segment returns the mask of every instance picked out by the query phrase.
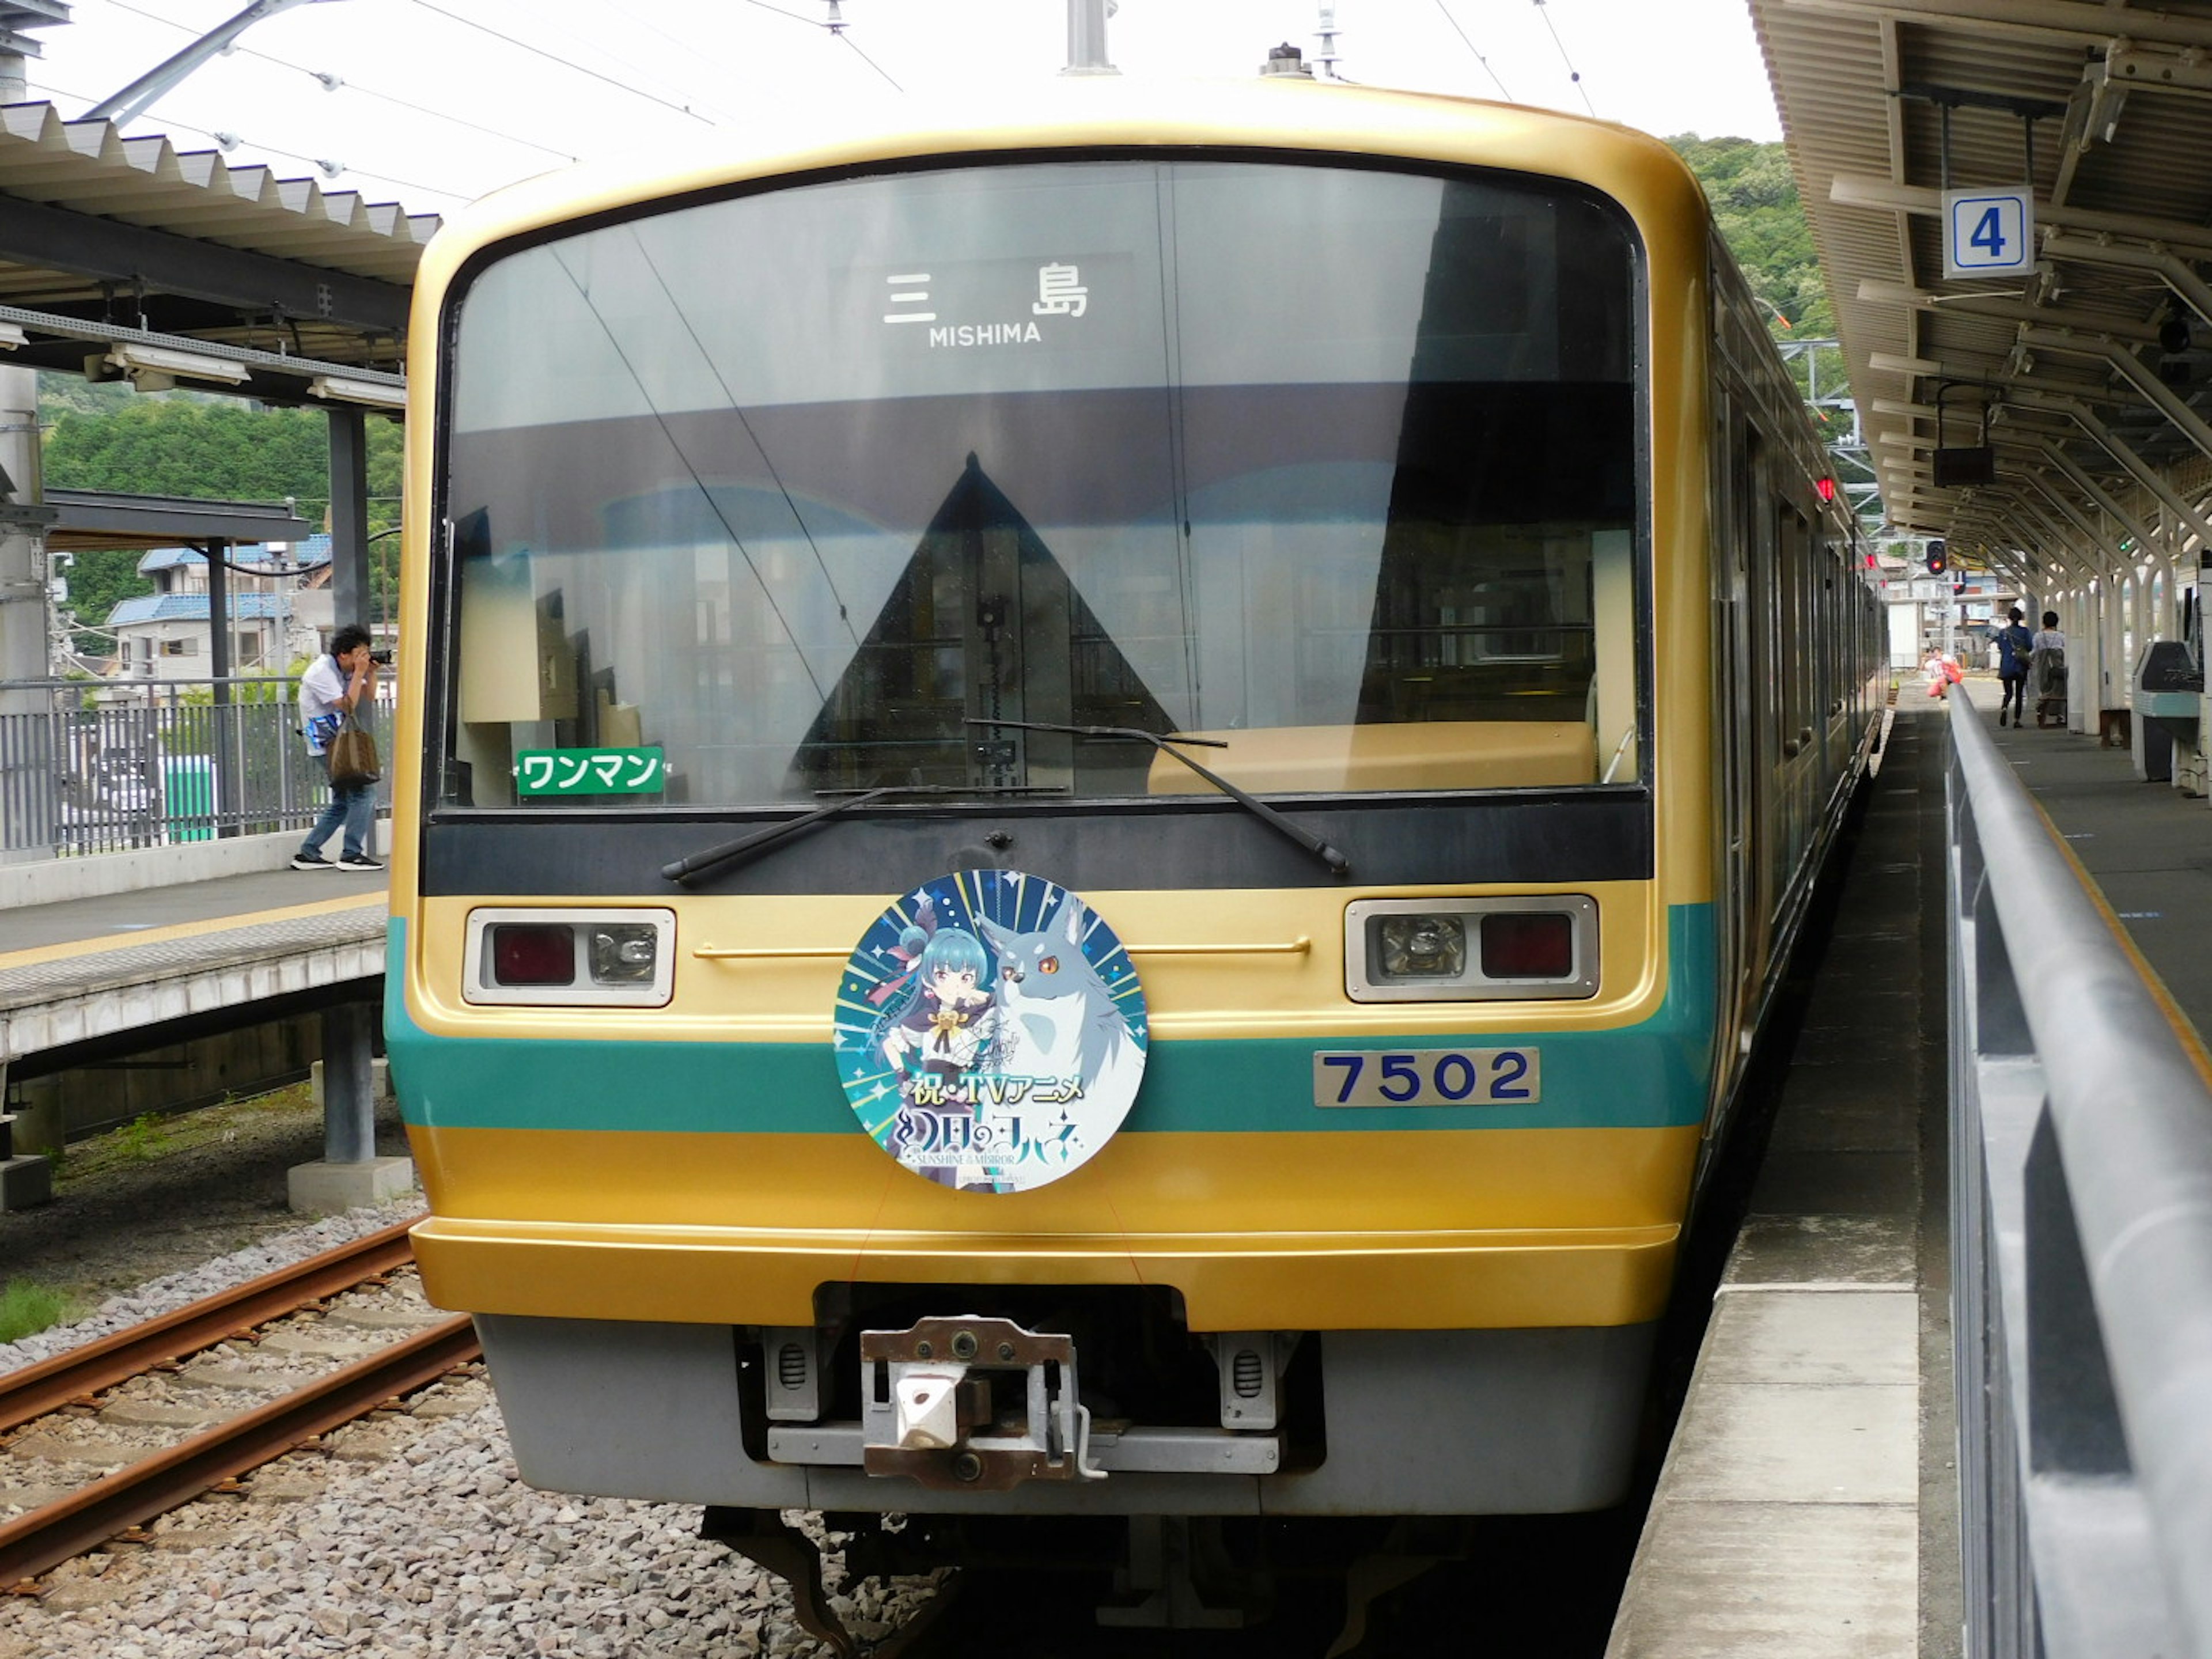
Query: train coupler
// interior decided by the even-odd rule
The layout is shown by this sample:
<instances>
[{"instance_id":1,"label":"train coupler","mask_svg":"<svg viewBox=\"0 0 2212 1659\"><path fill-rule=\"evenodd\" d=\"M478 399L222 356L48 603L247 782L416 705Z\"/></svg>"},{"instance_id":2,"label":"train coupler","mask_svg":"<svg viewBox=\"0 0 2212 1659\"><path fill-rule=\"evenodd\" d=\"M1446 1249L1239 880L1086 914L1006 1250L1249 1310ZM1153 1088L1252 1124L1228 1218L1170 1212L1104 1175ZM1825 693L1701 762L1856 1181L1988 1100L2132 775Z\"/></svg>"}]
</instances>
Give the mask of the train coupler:
<instances>
[{"instance_id":1,"label":"train coupler","mask_svg":"<svg viewBox=\"0 0 2212 1659\"><path fill-rule=\"evenodd\" d=\"M1066 1334L1035 1333L1002 1317L959 1316L924 1319L905 1331L863 1331L859 1338L863 1374L863 1466L871 1475L904 1475L938 1490L1005 1491L1030 1480L1101 1480L1106 1474L1090 1462L1091 1414L1079 1400L1074 1341Z\"/></svg>"}]
</instances>

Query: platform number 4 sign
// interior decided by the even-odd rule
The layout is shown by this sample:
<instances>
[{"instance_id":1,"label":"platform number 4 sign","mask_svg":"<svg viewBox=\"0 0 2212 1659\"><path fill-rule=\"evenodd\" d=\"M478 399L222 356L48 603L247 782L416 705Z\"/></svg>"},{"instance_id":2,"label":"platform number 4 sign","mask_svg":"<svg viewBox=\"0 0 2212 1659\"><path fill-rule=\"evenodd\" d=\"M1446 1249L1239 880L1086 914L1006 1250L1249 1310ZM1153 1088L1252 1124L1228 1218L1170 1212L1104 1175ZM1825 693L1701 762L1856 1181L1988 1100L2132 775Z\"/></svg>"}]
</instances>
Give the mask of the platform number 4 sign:
<instances>
[{"instance_id":1,"label":"platform number 4 sign","mask_svg":"<svg viewBox=\"0 0 2212 1659\"><path fill-rule=\"evenodd\" d=\"M1945 276L1950 278L2021 274L2031 270L2035 261L2033 198L2028 185L2015 189L1984 188L1946 191L1943 198L1945 228Z\"/></svg>"}]
</instances>

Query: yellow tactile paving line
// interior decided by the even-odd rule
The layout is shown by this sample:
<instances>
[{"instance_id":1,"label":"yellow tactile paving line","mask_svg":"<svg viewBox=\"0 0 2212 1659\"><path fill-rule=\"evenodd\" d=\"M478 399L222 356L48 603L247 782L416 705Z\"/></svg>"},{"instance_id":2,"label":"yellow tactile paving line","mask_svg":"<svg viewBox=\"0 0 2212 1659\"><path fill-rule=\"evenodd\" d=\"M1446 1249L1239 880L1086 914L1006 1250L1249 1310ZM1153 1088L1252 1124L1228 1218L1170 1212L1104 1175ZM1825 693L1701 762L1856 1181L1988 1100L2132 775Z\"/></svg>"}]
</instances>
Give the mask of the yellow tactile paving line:
<instances>
[{"instance_id":1,"label":"yellow tactile paving line","mask_svg":"<svg viewBox=\"0 0 2212 1659\"><path fill-rule=\"evenodd\" d=\"M111 931L94 938L0 953L0 970L265 924L334 914L354 908L386 908L388 896L381 889L372 894L257 911L156 928ZM0 918L0 933L4 933L4 918Z\"/></svg>"},{"instance_id":2,"label":"yellow tactile paving line","mask_svg":"<svg viewBox=\"0 0 2212 1659\"><path fill-rule=\"evenodd\" d=\"M2212 1089L2212 1058L2193 1022L2185 1013L2105 897L2101 889L2042 805L2032 799L2049 836L2071 867L2124 952L2130 957L2143 979L2154 1001L2172 1027L2181 1048L2209 1089Z\"/></svg>"}]
</instances>

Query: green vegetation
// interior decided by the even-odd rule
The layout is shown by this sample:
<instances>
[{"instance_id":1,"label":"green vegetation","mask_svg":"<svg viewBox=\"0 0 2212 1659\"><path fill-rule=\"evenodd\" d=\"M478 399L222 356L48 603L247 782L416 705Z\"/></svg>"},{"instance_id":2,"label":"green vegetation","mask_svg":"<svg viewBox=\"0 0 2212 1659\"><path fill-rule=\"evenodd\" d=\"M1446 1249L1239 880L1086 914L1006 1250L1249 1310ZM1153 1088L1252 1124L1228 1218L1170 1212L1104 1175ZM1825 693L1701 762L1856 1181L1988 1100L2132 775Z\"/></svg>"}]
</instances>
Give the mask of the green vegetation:
<instances>
[{"instance_id":1,"label":"green vegetation","mask_svg":"<svg viewBox=\"0 0 2212 1659\"><path fill-rule=\"evenodd\" d=\"M291 499L299 515L317 529L325 526L329 501L328 441L326 420L316 410L270 409L237 398L189 392L138 394L115 384L89 384L74 376L40 375L45 481L48 487L198 498L272 501ZM116 602L155 591L137 572L137 550L82 553L70 572L71 611L87 629L102 624ZM398 422L375 417L367 421L369 535L398 522L403 438ZM388 619L396 604L398 539L371 542L374 620ZM82 632L79 647L95 653L103 648L99 636Z\"/></svg>"},{"instance_id":2,"label":"green vegetation","mask_svg":"<svg viewBox=\"0 0 2212 1659\"><path fill-rule=\"evenodd\" d=\"M1784 144L1727 137L1708 139L1680 134L1667 140L1698 176L1711 204L1718 229L1756 295L1787 319L1788 330L1775 330L1780 337L1833 337L1836 326L1809 228Z\"/></svg>"},{"instance_id":3,"label":"green vegetation","mask_svg":"<svg viewBox=\"0 0 2212 1659\"><path fill-rule=\"evenodd\" d=\"M75 1316L76 1307L64 1293L27 1281L10 1281L0 1289L0 1343L9 1343L49 1328Z\"/></svg>"},{"instance_id":4,"label":"green vegetation","mask_svg":"<svg viewBox=\"0 0 2212 1659\"><path fill-rule=\"evenodd\" d=\"M295 1118L303 1127L319 1120L309 1083L302 1081L270 1092L172 1115L144 1113L130 1123L71 1145L65 1165L58 1164L55 1174L57 1188L91 1181L120 1168L142 1164L198 1147L235 1140L242 1127L269 1118Z\"/></svg>"},{"instance_id":5,"label":"green vegetation","mask_svg":"<svg viewBox=\"0 0 2212 1659\"><path fill-rule=\"evenodd\" d=\"M1717 227L1755 295L1765 304L1770 334L1779 344L1837 338L1837 325L1798 191L1783 143L1681 134L1667 140L1700 179L1713 210ZM1848 378L1839 349L1828 346L1789 355L1789 366L1802 394L1812 397L1815 367L1822 400L1842 395ZM1830 436L1848 428L1848 421L1829 427L1830 413L1816 408L1814 414Z\"/></svg>"},{"instance_id":6,"label":"green vegetation","mask_svg":"<svg viewBox=\"0 0 2212 1659\"><path fill-rule=\"evenodd\" d=\"M168 1141L162 1131L162 1121L158 1114L147 1111L131 1123L114 1132L118 1156L121 1161L133 1163L149 1161L167 1149Z\"/></svg>"}]
</instances>

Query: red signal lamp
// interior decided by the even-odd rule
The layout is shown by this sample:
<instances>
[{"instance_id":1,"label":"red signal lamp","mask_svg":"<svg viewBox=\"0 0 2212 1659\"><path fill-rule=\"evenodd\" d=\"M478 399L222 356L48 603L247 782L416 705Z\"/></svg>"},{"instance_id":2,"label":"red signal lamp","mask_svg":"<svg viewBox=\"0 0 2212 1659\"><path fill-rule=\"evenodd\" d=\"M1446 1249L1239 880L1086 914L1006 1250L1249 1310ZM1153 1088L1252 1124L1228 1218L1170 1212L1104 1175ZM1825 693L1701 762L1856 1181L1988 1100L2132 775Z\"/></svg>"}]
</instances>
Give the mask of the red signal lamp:
<instances>
[{"instance_id":1,"label":"red signal lamp","mask_svg":"<svg viewBox=\"0 0 2212 1659\"><path fill-rule=\"evenodd\" d=\"M1821 477L1816 480L1815 487L1817 495L1824 503L1832 502L1836 499L1838 485L1832 477Z\"/></svg>"}]
</instances>

